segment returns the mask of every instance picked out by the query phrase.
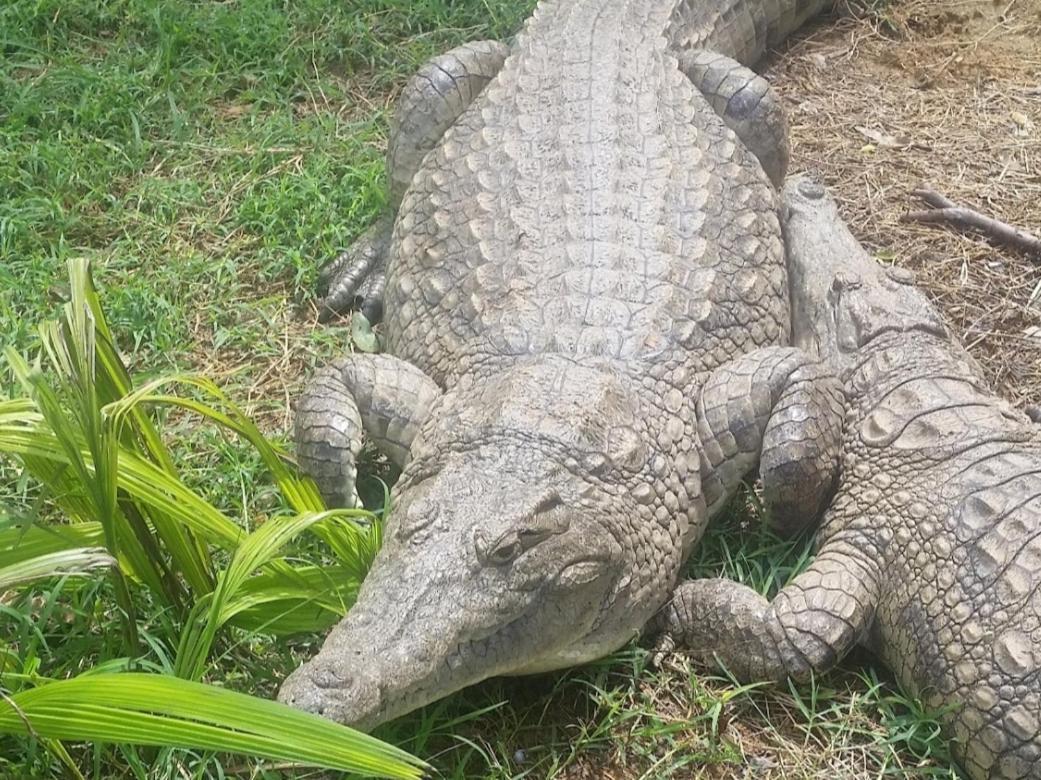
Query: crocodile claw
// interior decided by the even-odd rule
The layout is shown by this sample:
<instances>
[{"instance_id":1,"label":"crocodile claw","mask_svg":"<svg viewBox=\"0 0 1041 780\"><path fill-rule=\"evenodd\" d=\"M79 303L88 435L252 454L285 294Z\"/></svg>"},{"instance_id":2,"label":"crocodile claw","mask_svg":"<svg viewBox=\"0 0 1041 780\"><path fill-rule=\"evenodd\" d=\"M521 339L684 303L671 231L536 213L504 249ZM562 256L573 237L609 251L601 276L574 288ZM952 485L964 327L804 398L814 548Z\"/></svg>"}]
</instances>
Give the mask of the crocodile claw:
<instances>
[{"instance_id":1,"label":"crocodile claw","mask_svg":"<svg viewBox=\"0 0 1041 780\"><path fill-rule=\"evenodd\" d=\"M664 629L658 635L654 643L650 649L650 654L648 658L648 665L650 669L655 671L664 669L666 663L676 651L677 647L677 643L673 635Z\"/></svg>"},{"instance_id":2,"label":"crocodile claw","mask_svg":"<svg viewBox=\"0 0 1041 780\"><path fill-rule=\"evenodd\" d=\"M319 270L318 291L322 298L319 308L319 321L324 323L355 308L361 308L368 320L373 323L378 322L382 314L382 301L385 279L385 261L393 226L393 216L387 215L382 217L361 235L353 245Z\"/></svg>"},{"instance_id":3,"label":"crocodile claw","mask_svg":"<svg viewBox=\"0 0 1041 780\"><path fill-rule=\"evenodd\" d=\"M365 315L364 311L360 311L351 316L351 327L352 341L356 350L367 353L375 353L379 352L379 340L372 328L371 320Z\"/></svg>"}]
</instances>

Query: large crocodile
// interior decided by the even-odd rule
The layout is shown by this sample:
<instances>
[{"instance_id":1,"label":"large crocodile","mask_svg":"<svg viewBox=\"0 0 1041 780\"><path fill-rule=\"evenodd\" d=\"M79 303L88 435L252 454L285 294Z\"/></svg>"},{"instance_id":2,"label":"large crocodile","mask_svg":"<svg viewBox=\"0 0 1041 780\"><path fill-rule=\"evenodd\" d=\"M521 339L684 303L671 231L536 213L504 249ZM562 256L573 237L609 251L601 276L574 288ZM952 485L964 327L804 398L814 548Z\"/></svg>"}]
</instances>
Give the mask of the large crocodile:
<instances>
[{"instance_id":1,"label":"large crocodile","mask_svg":"<svg viewBox=\"0 0 1041 780\"><path fill-rule=\"evenodd\" d=\"M840 387L817 363L790 346L786 272L776 189L785 168L784 126L767 83L745 66L827 3L785 0L555 0L541 3L510 47L493 41L466 45L427 64L407 86L397 109L388 156L395 219L384 219L330 270L328 306L338 309L360 297L365 310L384 309L385 355L349 355L320 371L296 408L298 458L333 504L351 503L361 430L404 469L394 491L382 549L353 607L316 656L286 679L279 696L286 702L365 729L488 676L546 671L598 658L630 641L670 597L685 558L707 523L757 461L773 523L789 531L815 516L835 472L841 425Z\"/></svg>"},{"instance_id":2,"label":"large crocodile","mask_svg":"<svg viewBox=\"0 0 1041 780\"><path fill-rule=\"evenodd\" d=\"M791 277L794 341L842 372L848 405L840 483L817 537L818 550L813 564L769 602L744 586L723 579L683 583L661 618L666 630L664 645L679 644L706 662L719 661L739 676L751 679L802 678L831 666L858 641L867 645L893 669L902 684L940 712L953 738L955 754L972 778L1041 778L1041 438L1037 424L986 389L978 366L950 334L906 270L883 269L866 254L839 219L835 205L818 184L805 180L786 185L784 218Z\"/></svg>"}]
</instances>

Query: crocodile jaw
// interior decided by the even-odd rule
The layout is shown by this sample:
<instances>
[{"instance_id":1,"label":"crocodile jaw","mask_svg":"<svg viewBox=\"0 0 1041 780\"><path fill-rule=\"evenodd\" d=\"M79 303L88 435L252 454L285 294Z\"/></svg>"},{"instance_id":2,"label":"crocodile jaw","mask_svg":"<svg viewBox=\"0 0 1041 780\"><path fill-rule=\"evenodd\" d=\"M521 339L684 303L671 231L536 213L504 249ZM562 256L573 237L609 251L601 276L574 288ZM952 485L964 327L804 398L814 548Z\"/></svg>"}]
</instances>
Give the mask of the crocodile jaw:
<instances>
[{"instance_id":1,"label":"crocodile jaw","mask_svg":"<svg viewBox=\"0 0 1041 780\"><path fill-rule=\"evenodd\" d=\"M471 461L402 491L388 520L384 545L348 616L331 632L320 652L288 677L279 691L280 702L365 730L489 677L555 669L594 659L632 639L634 629L615 631L609 638L597 631L605 603L610 602L626 557L613 536L602 527L600 511L589 511L590 497L557 500L558 493L568 494L570 475L556 486L562 472L547 469L510 480L502 463L479 465ZM510 515L489 523L487 506L511 507ZM509 548L515 537L531 547L518 552Z\"/></svg>"},{"instance_id":2,"label":"crocodile jaw","mask_svg":"<svg viewBox=\"0 0 1041 780\"><path fill-rule=\"evenodd\" d=\"M793 177L784 185L782 221L786 245L789 249L788 266L790 278L793 343L838 369L847 370L857 362L859 352L881 336L916 331L953 343L940 317L914 286L912 273L897 267L885 268L868 256L849 232L834 226L841 226L836 205L821 185L806 177Z\"/></svg>"}]
</instances>

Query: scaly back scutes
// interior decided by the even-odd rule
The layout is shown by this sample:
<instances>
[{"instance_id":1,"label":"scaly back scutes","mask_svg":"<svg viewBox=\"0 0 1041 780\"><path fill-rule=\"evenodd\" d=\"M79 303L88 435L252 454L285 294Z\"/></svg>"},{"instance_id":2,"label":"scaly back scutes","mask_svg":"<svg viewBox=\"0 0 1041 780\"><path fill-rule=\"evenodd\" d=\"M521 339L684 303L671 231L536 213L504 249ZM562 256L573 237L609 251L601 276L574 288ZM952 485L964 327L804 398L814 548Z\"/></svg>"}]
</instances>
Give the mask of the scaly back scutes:
<instances>
[{"instance_id":1,"label":"scaly back scutes","mask_svg":"<svg viewBox=\"0 0 1041 780\"><path fill-rule=\"evenodd\" d=\"M379 222L326 272L329 311L357 305L373 317L381 313L386 355L351 354L319 371L296 407L298 457L332 504L352 502L361 432L404 469L386 525L385 543L351 611L314 658L289 677L279 694L284 701L365 728L488 677L554 669L598 658L631 640L670 596L685 557L708 523L758 462L772 523L790 533L813 519L834 473L841 425L840 386L810 358L789 346L787 280L776 189L787 162L785 125L775 93L742 63L820 4L735 1L674 6L638 0L543 2L511 46L488 41L464 45L429 62L404 89L392 126L388 162L395 214Z\"/></svg>"}]
</instances>

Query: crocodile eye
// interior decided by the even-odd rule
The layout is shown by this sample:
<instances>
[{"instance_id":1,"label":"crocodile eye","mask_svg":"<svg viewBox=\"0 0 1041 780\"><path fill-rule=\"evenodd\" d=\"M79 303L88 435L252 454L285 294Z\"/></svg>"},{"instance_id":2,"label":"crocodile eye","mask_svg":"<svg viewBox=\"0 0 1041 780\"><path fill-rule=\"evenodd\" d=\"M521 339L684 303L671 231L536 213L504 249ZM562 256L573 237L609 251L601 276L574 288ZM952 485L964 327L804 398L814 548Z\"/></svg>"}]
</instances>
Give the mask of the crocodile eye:
<instances>
[{"instance_id":1,"label":"crocodile eye","mask_svg":"<svg viewBox=\"0 0 1041 780\"><path fill-rule=\"evenodd\" d=\"M475 546L478 559L482 564L499 566L510 563L522 553L524 548L518 536L514 534L501 538L496 542L488 538L484 532L479 530L474 537Z\"/></svg>"},{"instance_id":2,"label":"crocodile eye","mask_svg":"<svg viewBox=\"0 0 1041 780\"><path fill-rule=\"evenodd\" d=\"M552 532L543 528L527 528L517 531L518 541L524 550L529 549L550 536Z\"/></svg>"},{"instance_id":3,"label":"crocodile eye","mask_svg":"<svg viewBox=\"0 0 1041 780\"><path fill-rule=\"evenodd\" d=\"M568 530L570 522L566 516L554 511L565 504L559 495L555 493L546 496L538 502L531 517L518 527L508 531L496 539L489 538L485 531L479 530L473 535L478 558L482 563L499 566L509 564L530 549L550 538Z\"/></svg>"},{"instance_id":4,"label":"crocodile eye","mask_svg":"<svg viewBox=\"0 0 1041 780\"><path fill-rule=\"evenodd\" d=\"M511 562L519 556L525 549L519 539L501 544L491 551L487 558L489 562L496 565L503 565Z\"/></svg>"}]
</instances>

